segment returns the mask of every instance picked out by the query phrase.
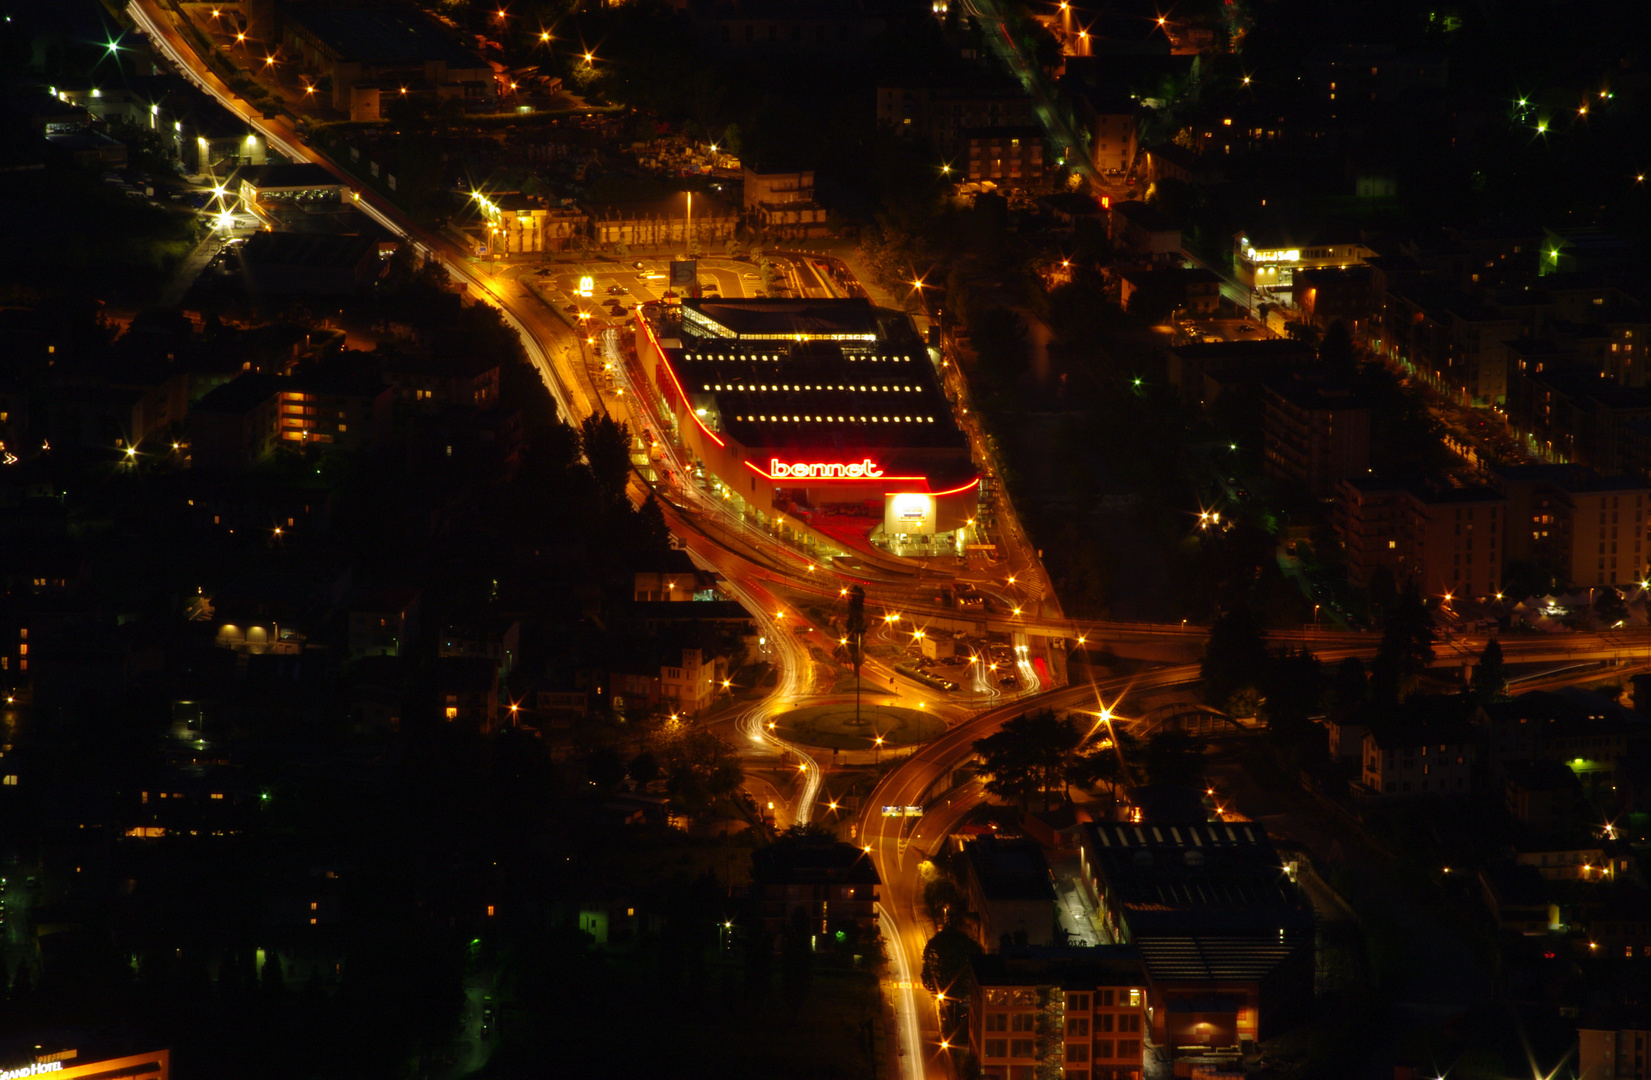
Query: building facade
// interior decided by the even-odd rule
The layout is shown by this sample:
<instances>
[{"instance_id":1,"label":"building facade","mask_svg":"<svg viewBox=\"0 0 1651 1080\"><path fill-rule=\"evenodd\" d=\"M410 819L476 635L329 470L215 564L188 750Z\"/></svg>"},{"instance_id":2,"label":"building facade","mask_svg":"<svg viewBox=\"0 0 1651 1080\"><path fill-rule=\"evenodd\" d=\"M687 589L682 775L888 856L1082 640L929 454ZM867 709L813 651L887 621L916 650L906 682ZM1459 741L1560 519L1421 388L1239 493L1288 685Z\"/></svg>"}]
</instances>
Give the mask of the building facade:
<instances>
[{"instance_id":1,"label":"building facade","mask_svg":"<svg viewBox=\"0 0 1651 1080\"><path fill-rule=\"evenodd\" d=\"M858 300L704 300L648 306L637 316L637 352L691 465L691 475L674 481L694 484L725 500L755 525L808 546L822 540L809 526L828 518L865 524L869 539L896 553L961 553L978 506L980 477L928 354L907 316Z\"/></svg>"},{"instance_id":2,"label":"building facade","mask_svg":"<svg viewBox=\"0 0 1651 1080\"><path fill-rule=\"evenodd\" d=\"M1370 408L1348 389L1290 379L1274 379L1265 384L1263 426L1265 467L1268 473L1289 482L1315 496L1329 495L1340 480L1367 475L1370 457Z\"/></svg>"}]
</instances>

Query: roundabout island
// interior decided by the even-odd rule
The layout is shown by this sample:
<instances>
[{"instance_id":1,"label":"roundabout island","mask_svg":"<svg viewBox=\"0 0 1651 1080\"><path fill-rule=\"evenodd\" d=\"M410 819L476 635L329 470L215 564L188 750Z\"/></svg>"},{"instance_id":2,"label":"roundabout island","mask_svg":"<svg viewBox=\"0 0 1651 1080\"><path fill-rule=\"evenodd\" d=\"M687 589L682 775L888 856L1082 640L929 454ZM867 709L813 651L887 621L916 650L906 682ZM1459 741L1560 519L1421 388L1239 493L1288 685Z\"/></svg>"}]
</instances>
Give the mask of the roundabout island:
<instances>
[{"instance_id":1,"label":"roundabout island","mask_svg":"<svg viewBox=\"0 0 1651 1080\"><path fill-rule=\"evenodd\" d=\"M851 702L808 706L772 716L774 734L788 741L808 746L843 751L881 750L892 751L928 742L946 730L944 719L922 710L882 704L862 703L857 724L855 704Z\"/></svg>"}]
</instances>

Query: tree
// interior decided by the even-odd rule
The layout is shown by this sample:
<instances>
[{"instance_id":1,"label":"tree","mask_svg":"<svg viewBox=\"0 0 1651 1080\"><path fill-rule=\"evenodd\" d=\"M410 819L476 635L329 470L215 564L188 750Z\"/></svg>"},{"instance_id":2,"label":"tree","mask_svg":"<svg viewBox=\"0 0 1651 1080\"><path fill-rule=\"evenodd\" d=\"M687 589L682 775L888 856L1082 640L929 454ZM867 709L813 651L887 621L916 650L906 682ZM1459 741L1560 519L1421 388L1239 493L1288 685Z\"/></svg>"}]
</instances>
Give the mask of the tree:
<instances>
[{"instance_id":1,"label":"tree","mask_svg":"<svg viewBox=\"0 0 1651 1080\"><path fill-rule=\"evenodd\" d=\"M744 774L737 751L723 739L702 728L690 728L664 744L657 753L664 777L667 795L679 808L688 813L703 812L715 800L731 794L743 784Z\"/></svg>"},{"instance_id":2,"label":"tree","mask_svg":"<svg viewBox=\"0 0 1651 1080\"><path fill-rule=\"evenodd\" d=\"M1342 376L1350 376L1356 373L1357 361L1351 336L1345 323L1338 319L1326 329L1318 345L1318 356L1320 363L1328 369Z\"/></svg>"},{"instance_id":3,"label":"tree","mask_svg":"<svg viewBox=\"0 0 1651 1080\"><path fill-rule=\"evenodd\" d=\"M1396 583L1390 570L1385 566L1377 566L1372 572L1365 588L1367 605L1373 618L1379 622L1385 621L1386 615L1394 608L1398 601L1398 591Z\"/></svg>"},{"instance_id":4,"label":"tree","mask_svg":"<svg viewBox=\"0 0 1651 1080\"><path fill-rule=\"evenodd\" d=\"M670 547L670 533L664 517L662 508L656 496L651 493L638 509L636 516L636 534L638 550L661 552Z\"/></svg>"},{"instance_id":5,"label":"tree","mask_svg":"<svg viewBox=\"0 0 1651 1080\"><path fill-rule=\"evenodd\" d=\"M1508 685L1507 668L1503 658L1503 653L1498 640L1493 637L1482 651L1472 673L1468 689L1468 696L1477 703L1486 704L1505 697Z\"/></svg>"},{"instance_id":6,"label":"tree","mask_svg":"<svg viewBox=\"0 0 1651 1080\"><path fill-rule=\"evenodd\" d=\"M812 929L806 909L799 907L793 911L782 942L781 979L782 997L795 1013L806 1000L811 987L813 962Z\"/></svg>"},{"instance_id":7,"label":"tree","mask_svg":"<svg viewBox=\"0 0 1651 1080\"><path fill-rule=\"evenodd\" d=\"M1414 688L1416 682L1432 663L1435 658L1433 620L1413 582L1405 586L1386 622L1382 641L1372 668L1372 691L1377 700L1391 703L1399 701Z\"/></svg>"},{"instance_id":8,"label":"tree","mask_svg":"<svg viewBox=\"0 0 1651 1080\"><path fill-rule=\"evenodd\" d=\"M953 877L948 874L940 874L925 883L923 889L923 900L925 909L934 925L943 928L955 926L967 909L967 898Z\"/></svg>"},{"instance_id":9,"label":"tree","mask_svg":"<svg viewBox=\"0 0 1651 1080\"><path fill-rule=\"evenodd\" d=\"M662 770L657 758L651 751L643 750L633 757L627 765L627 771L632 780L641 785L645 786L658 780L662 775Z\"/></svg>"},{"instance_id":10,"label":"tree","mask_svg":"<svg viewBox=\"0 0 1651 1080\"><path fill-rule=\"evenodd\" d=\"M979 373L987 391L1003 394L1011 392L1030 366L1030 348L1026 323L1018 314L1001 307L990 307L975 315L969 322L971 342L977 354Z\"/></svg>"},{"instance_id":11,"label":"tree","mask_svg":"<svg viewBox=\"0 0 1651 1080\"><path fill-rule=\"evenodd\" d=\"M1069 757L1079 744L1080 736L1072 721L1057 718L1053 712L1045 710L1016 717L1006 722L997 733L975 742L974 747L990 777L985 786L992 795L1016 801L1024 811L1028 809L1032 797L1049 792L1058 786L1064 792Z\"/></svg>"},{"instance_id":12,"label":"tree","mask_svg":"<svg viewBox=\"0 0 1651 1080\"><path fill-rule=\"evenodd\" d=\"M1338 665L1332 684L1331 695L1333 703L1338 710L1344 711L1367 700L1369 693L1369 683L1364 664L1358 657L1349 656Z\"/></svg>"},{"instance_id":13,"label":"tree","mask_svg":"<svg viewBox=\"0 0 1651 1080\"><path fill-rule=\"evenodd\" d=\"M1321 663L1310 651L1303 649L1298 651L1286 650L1271 658L1267 665L1259 688L1265 700L1264 710L1270 728L1276 736L1299 737L1311 728L1311 719L1319 710L1323 693L1323 675Z\"/></svg>"},{"instance_id":14,"label":"tree","mask_svg":"<svg viewBox=\"0 0 1651 1080\"><path fill-rule=\"evenodd\" d=\"M590 415L582 421L580 429L580 446L591 474L602 497L611 505L625 500L630 471L630 433L625 423L615 421L605 413Z\"/></svg>"},{"instance_id":15,"label":"tree","mask_svg":"<svg viewBox=\"0 0 1651 1080\"><path fill-rule=\"evenodd\" d=\"M1231 609L1218 618L1212 626L1201 668L1206 702L1218 708L1225 708L1233 694L1242 689L1254 687L1270 660L1259 621L1247 606L1241 605Z\"/></svg>"},{"instance_id":16,"label":"tree","mask_svg":"<svg viewBox=\"0 0 1651 1080\"><path fill-rule=\"evenodd\" d=\"M945 927L933 936L925 946L922 957L921 980L924 987L932 994L944 993L954 1000L967 1000L974 986L970 960L983 952L979 944L960 930L953 927Z\"/></svg>"},{"instance_id":17,"label":"tree","mask_svg":"<svg viewBox=\"0 0 1651 1080\"><path fill-rule=\"evenodd\" d=\"M265 995L276 995L282 993L285 989L285 981L282 966L278 952L272 948L266 951L264 964L260 973L260 986Z\"/></svg>"},{"instance_id":18,"label":"tree","mask_svg":"<svg viewBox=\"0 0 1651 1080\"><path fill-rule=\"evenodd\" d=\"M1615 588L1607 586L1597 590L1593 602L1594 614L1603 627L1609 628L1626 618L1627 613L1626 603L1621 595Z\"/></svg>"},{"instance_id":19,"label":"tree","mask_svg":"<svg viewBox=\"0 0 1651 1080\"><path fill-rule=\"evenodd\" d=\"M1115 795L1117 784L1122 777L1122 769L1117 751L1113 746L1098 748L1072 756L1068 767L1067 782L1088 790L1093 790L1103 784Z\"/></svg>"},{"instance_id":20,"label":"tree","mask_svg":"<svg viewBox=\"0 0 1651 1080\"><path fill-rule=\"evenodd\" d=\"M626 777L625 763L617 750L606 746L594 748L587 756L585 764L586 775L601 791L611 791L619 786Z\"/></svg>"},{"instance_id":21,"label":"tree","mask_svg":"<svg viewBox=\"0 0 1651 1080\"><path fill-rule=\"evenodd\" d=\"M1174 731L1159 731L1149 736L1142 761L1150 784L1199 785L1202 779L1202 754L1199 746L1189 735Z\"/></svg>"}]
</instances>

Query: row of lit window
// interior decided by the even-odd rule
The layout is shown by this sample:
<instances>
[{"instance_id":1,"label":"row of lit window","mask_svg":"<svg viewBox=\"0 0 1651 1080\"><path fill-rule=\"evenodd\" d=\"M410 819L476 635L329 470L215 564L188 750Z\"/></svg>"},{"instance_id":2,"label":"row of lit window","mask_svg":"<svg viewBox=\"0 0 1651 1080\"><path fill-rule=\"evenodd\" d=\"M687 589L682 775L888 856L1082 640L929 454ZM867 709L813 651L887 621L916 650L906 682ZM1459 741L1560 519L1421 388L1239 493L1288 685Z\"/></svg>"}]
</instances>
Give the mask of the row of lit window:
<instances>
[{"instance_id":1,"label":"row of lit window","mask_svg":"<svg viewBox=\"0 0 1651 1080\"><path fill-rule=\"evenodd\" d=\"M866 386L777 384L767 385L702 384L702 390L708 391L751 392L827 391L896 392L921 392L922 387L912 386L885 386L874 385Z\"/></svg>"},{"instance_id":2,"label":"row of lit window","mask_svg":"<svg viewBox=\"0 0 1651 1080\"><path fill-rule=\"evenodd\" d=\"M934 423L934 417L894 416L787 416L752 415L750 416L736 416L735 420L744 421L775 422L823 422L896 423L900 422L919 423Z\"/></svg>"}]
</instances>

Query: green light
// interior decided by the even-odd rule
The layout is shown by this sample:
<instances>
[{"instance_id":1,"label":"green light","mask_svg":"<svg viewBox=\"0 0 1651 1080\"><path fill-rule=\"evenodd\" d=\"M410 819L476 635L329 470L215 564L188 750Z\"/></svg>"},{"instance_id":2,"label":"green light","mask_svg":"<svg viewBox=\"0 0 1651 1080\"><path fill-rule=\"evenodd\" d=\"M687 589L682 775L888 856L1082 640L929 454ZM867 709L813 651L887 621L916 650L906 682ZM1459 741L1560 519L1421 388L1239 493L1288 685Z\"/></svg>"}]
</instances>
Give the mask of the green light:
<instances>
[{"instance_id":1,"label":"green light","mask_svg":"<svg viewBox=\"0 0 1651 1080\"><path fill-rule=\"evenodd\" d=\"M1546 134L1547 126L1546 122L1539 122L1537 129L1538 133Z\"/></svg>"},{"instance_id":2,"label":"green light","mask_svg":"<svg viewBox=\"0 0 1651 1080\"><path fill-rule=\"evenodd\" d=\"M1133 380L1134 385L1138 387L1142 384L1142 380L1138 377Z\"/></svg>"}]
</instances>

